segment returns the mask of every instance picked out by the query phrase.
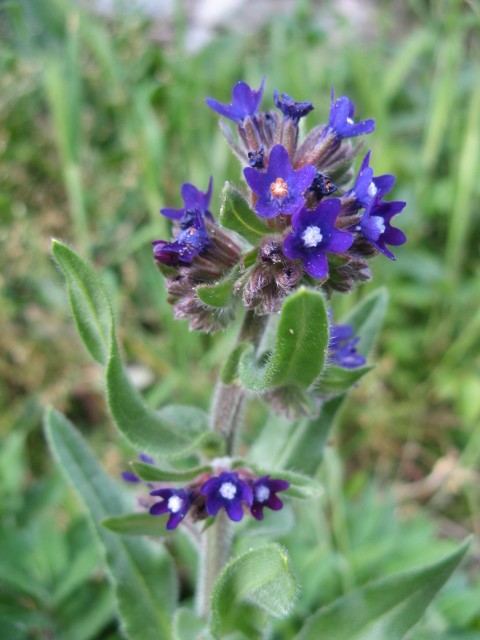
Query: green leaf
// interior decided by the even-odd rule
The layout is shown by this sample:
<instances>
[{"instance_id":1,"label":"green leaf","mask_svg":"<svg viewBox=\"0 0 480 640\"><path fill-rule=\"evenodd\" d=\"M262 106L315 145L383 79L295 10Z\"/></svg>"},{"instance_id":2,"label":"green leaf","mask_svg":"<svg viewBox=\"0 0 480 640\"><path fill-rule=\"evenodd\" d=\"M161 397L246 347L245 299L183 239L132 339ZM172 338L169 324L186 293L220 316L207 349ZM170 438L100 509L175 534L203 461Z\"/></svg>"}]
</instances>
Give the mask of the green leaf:
<instances>
[{"instance_id":1,"label":"green leaf","mask_svg":"<svg viewBox=\"0 0 480 640\"><path fill-rule=\"evenodd\" d=\"M187 469L171 469L160 468L156 466L139 462L134 462L132 466L135 472L139 477L148 482L187 482L194 479L201 474L211 471L211 467L207 465L195 467Z\"/></svg>"},{"instance_id":2,"label":"green leaf","mask_svg":"<svg viewBox=\"0 0 480 640\"><path fill-rule=\"evenodd\" d=\"M72 312L81 337L94 358L100 363L106 365L107 398L110 411L119 430L136 450L164 457L180 457L202 448L206 456L222 455L223 437L209 431L207 419L203 412L192 407L168 407L157 412L147 406L137 389L132 384L124 368L116 339L113 315L104 286L95 271L69 248L58 241L54 241L53 254L65 274Z\"/></svg>"},{"instance_id":3,"label":"green leaf","mask_svg":"<svg viewBox=\"0 0 480 640\"><path fill-rule=\"evenodd\" d=\"M199 640L200 637L203 640L211 640L211 636L205 627L205 621L197 617L192 610L184 608L180 608L175 613L173 629L173 640Z\"/></svg>"},{"instance_id":4,"label":"green leaf","mask_svg":"<svg viewBox=\"0 0 480 640\"><path fill-rule=\"evenodd\" d=\"M342 323L354 326L355 334L361 337L356 349L363 355L368 356L372 350L379 332L382 326L388 303L388 293L385 288L381 288L374 291L364 298L346 317L342 319Z\"/></svg>"},{"instance_id":5,"label":"green leaf","mask_svg":"<svg viewBox=\"0 0 480 640\"><path fill-rule=\"evenodd\" d=\"M328 318L323 295L317 291L301 287L284 301L277 329L275 344L273 350L264 363L256 361L252 349L246 350L239 360L239 374L242 382L248 389L259 392L272 387L292 385L307 388L319 375L323 369L328 343Z\"/></svg>"},{"instance_id":6,"label":"green leaf","mask_svg":"<svg viewBox=\"0 0 480 640\"><path fill-rule=\"evenodd\" d=\"M402 640L409 629L416 624L435 595L448 579L465 554L469 545L468 540L453 553L440 561L425 567L396 574L367 585L348 594L310 617L301 631L295 640L318 640L323 637L332 640Z\"/></svg>"},{"instance_id":7,"label":"green leaf","mask_svg":"<svg viewBox=\"0 0 480 640\"><path fill-rule=\"evenodd\" d=\"M234 347L234 348L228 355L220 373L220 380L224 385L230 384L237 378L239 362L242 355L250 346L248 343L242 342Z\"/></svg>"},{"instance_id":8,"label":"green leaf","mask_svg":"<svg viewBox=\"0 0 480 640\"><path fill-rule=\"evenodd\" d=\"M201 301L210 306L221 308L231 306L233 295L232 288L237 279L239 274L239 270L236 266L223 280L215 284L207 284L197 286L196 291Z\"/></svg>"},{"instance_id":9,"label":"green leaf","mask_svg":"<svg viewBox=\"0 0 480 640\"><path fill-rule=\"evenodd\" d=\"M217 638L223 638L226 633L233 630L230 626L231 620L229 614L242 602L246 601L253 604L270 615L277 618L285 617L290 611L295 601L298 591L298 585L291 569L287 553L280 545L272 544L246 552L230 562L221 572L214 586L211 599L212 611L211 628L213 635Z\"/></svg>"},{"instance_id":10,"label":"green leaf","mask_svg":"<svg viewBox=\"0 0 480 640\"><path fill-rule=\"evenodd\" d=\"M168 531L165 527L167 519L166 515L164 516L152 516L147 512L142 513L133 513L122 516L105 518L100 523L109 530L119 534L125 535L163 537L169 536L172 532Z\"/></svg>"},{"instance_id":11,"label":"green leaf","mask_svg":"<svg viewBox=\"0 0 480 640\"><path fill-rule=\"evenodd\" d=\"M129 380L120 358L116 341L113 336L112 349L106 372L108 406L117 426L130 443L138 450L162 457L180 457L202 448L216 455L221 455L223 440L220 435L209 431L204 412L193 407L180 407L165 409L156 412L146 405L138 391ZM184 421L187 415L188 422Z\"/></svg>"},{"instance_id":12,"label":"green leaf","mask_svg":"<svg viewBox=\"0 0 480 640\"><path fill-rule=\"evenodd\" d=\"M119 611L129 640L156 640L160 637L167 639L171 638L171 619L177 598L177 584L172 561L164 548L141 539L132 540L115 535L101 526L100 522L111 515L120 516L130 507L122 490L99 466L92 452L70 422L61 414L52 409L46 413L45 428L48 444L60 467L84 505L100 542L103 547L111 579L117 596Z\"/></svg>"},{"instance_id":13,"label":"green leaf","mask_svg":"<svg viewBox=\"0 0 480 640\"><path fill-rule=\"evenodd\" d=\"M295 469L309 475L314 475L318 469L322 459L324 447L336 421L344 400L345 395L340 395L324 402L318 416L312 419L303 419L294 424L290 429L282 449L279 453L275 462L276 466Z\"/></svg>"},{"instance_id":14,"label":"green leaf","mask_svg":"<svg viewBox=\"0 0 480 640\"><path fill-rule=\"evenodd\" d=\"M226 181L222 194L222 201L219 218L221 225L228 229L233 230L248 241L251 245L256 245L260 238L268 234L269 230L261 218L256 215L242 195Z\"/></svg>"},{"instance_id":15,"label":"green leaf","mask_svg":"<svg viewBox=\"0 0 480 640\"><path fill-rule=\"evenodd\" d=\"M66 279L70 304L77 329L86 347L94 359L99 363L105 365L108 359L110 347L110 334L113 318L110 303L105 289L97 275L90 265L85 262L72 250L57 240L52 241L52 252Z\"/></svg>"},{"instance_id":16,"label":"green leaf","mask_svg":"<svg viewBox=\"0 0 480 640\"><path fill-rule=\"evenodd\" d=\"M315 391L322 396L327 396L343 394L356 384L366 374L374 368L373 366L360 367L353 369L347 369L333 365L329 365L325 370L319 381L314 384Z\"/></svg>"},{"instance_id":17,"label":"green leaf","mask_svg":"<svg viewBox=\"0 0 480 640\"><path fill-rule=\"evenodd\" d=\"M255 248L250 251L244 254L243 259L243 267L245 270L252 266L256 263L258 256L258 248Z\"/></svg>"}]
</instances>

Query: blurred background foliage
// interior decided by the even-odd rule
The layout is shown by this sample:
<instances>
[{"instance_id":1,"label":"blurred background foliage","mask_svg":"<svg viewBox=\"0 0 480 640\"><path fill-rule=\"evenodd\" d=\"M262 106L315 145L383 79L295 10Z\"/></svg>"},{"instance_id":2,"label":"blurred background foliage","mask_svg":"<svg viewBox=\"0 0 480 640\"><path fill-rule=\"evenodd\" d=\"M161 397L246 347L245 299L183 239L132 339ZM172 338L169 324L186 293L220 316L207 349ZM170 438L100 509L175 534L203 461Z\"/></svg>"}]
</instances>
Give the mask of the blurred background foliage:
<instances>
[{"instance_id":1,"label":"blurred background foliage","mask_svg":"<svg viewBox=\"0 0 480 640\"><path fill-rule=\"evenodd\" d=\"M274 87L316 105L307 125L327 118L331 86L354 99L360 117L376 117L377 129L367 142L376 174L393 173L398 177L393 197L409 203L398 222L410 238L393 264L381 256L374 262L374 281L350 296L333 300L338 318L369 290L385 284L392 300L378 349L378 366L357 388L345 410L323 472L328 491L318 510L301 512L306 526L292 531L293 516L281 535L306 583L294 618L278 627L275 638L290 638L298 618L313 608L374 577L440 556L449 540L480 533L480 279L478 202L480 195L480 4L475 0L411 0L404 2L239 1L234 16L205 21L215 2L168 2L156 17L131 6L100 12L96 6L71 0L4 0L0 4L0 152L0 309L0 534L0 625L9 638L117 639L111 594L91 534L71 495L51 467L40 430L42 408L50 402L68 414L94 445L107 468L117 475L130 454L118 440L107 418L99 372L84 352L68 314L63 281L49 256L51 236L65 240L97 266L114 300L130 372L154 407L171 400L208 406L210 391L231 333L213 337L191 334L183 322L173 321L161 280L152 263L150 241L168 235L167 223L157 214L161 206L180 206L179 186L187 180L203 188L214 174L214 204L226 178L239 182L240 170L203 99L209 95L228 102L232 85L241 78L257 87L263 74L268 78L264 105L271 106ZM469 565L453 579L411 639L480 639L480 583L475 573L480 557L475 545ZM254 404L249 416L253 425L261 425L265 409ZM176 553L188 566L192 551L180 541Z\"/></svg>"}]
</instances>

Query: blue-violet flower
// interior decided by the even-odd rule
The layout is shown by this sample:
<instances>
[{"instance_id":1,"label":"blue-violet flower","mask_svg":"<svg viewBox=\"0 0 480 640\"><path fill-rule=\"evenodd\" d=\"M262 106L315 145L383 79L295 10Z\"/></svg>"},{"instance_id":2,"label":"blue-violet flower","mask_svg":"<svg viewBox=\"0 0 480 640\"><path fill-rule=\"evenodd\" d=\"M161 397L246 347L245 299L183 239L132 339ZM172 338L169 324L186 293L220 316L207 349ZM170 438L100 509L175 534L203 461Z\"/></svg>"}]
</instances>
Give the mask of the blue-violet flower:
<instances>
[{"instance_id":1,"label":"blue-violet flower","mask_svg":"<svg viewBox=\"0 0 480 640\"><path fill-rule=\"evenodd\" d=\"M264 517L263 510L266 507L273 510L279 510L283 507L283 503L276 494L289 488L290 482L280 479L270 479L269 474L258 479L252 486L253 496L253 502L251 508L251 512L254 518L261 521Z\"/></svg>"},{"instance_id":2,"label":"blue-violet flower","mask_svg":"<svg viewBox=\"0 0 480 640\"><path fill-rule=\"evenodd\" d=\"M209 210L209 207L212 193L213 179L214 178L210 177L208 188L205 194L192 184L188 183L184 183L181 188L181 193L184 203L184 209L164 208L160 210L163 215L170 219L179 221L181 228L185 228L191 225L193 219L196 211L200 211L201 214L211 220L213 220L213 217Z\"/></svg>"},{"instance_id":3,"label":"blue-violet flower","mask_svg":"<svg viewBox=\"0 0 480 640\"><path fill-rule=\"evenodd\" d=\"M282 111L283 115L296 123L303 117L307 115L314 109L312 102L295 102L289 95L282 93L280 98L277 90L274 90L274 104Z\"/></svg>"},{"instance_id":4,"label":"blue-violet flower","mask_svg":"<svg viewBox=\"0 0 480 640\"><path fill-rule=\"evenodd\" d=\"M217 477L213 477L206 481L201 487L200 492L207 497L206 506L209 515L215 516L221 508L225 509L229 518L233 521L240 521L243 517L243 502L250 508L253 502L253 495L252 490L246 482L240 479L237 473L233 472L223 472Z\"/></svg>"},{"instance_id":5,"label":"blue-violet flower","mask_svg":"<svg viewBox=\"0 0 480 640\"><path fill-rule=\"evenodd\" d=\"M166 488L152 491L150 495L155 496L159 496L164 499L160 502L156 503L150 507L150 514L154 516L160 515L169 512L170 514L166 527L169 530L175 529L178 525L185 517L191 505L192 500L191 495L186 489L170 489Z\"/></svg>"},{"instance_id":6,"label":"blue-violet flower","mask_svg":"<svg viewBox=\"0 0 480 640\"><path fill-rule=\"evenodd\" d=\"M370 202L375 198L379 200L392 189L395 183L395 177L389 174L373 177L373 169L369 166L370 150L365 156L361 164L352 189L344 195L344 199L355 198L356 204L360 207L367 207Z\"/></svg>"},{"instance_id":7,"label":"blue-violet flower","mask_svg":"<svg viewBox=\"0 0 480 640\"><path fill-rule=\"evenodd\" d=\"M331 324L330 329L330 335L328 347L328 360L330 363L346 369L351 369L363 366L366 362L365 357L356 351L356 346L360 340L360 336L354 336L354 329L351 325L335 324Z\"/></svg>"},{"instance_id":8,"label":"blue-violet flower","mask_svg":"<svg viewBox=\"0 0 480 640\"><path fill-rule=\"evenodd\" d=\"M282 214L292 214L305 204L304 192L311 185L316 173L315 167L307 165L298 170L293 170L288 153L282 145L278 144L272 148L266 171L261 171L250 167L244 168L244 175L249 187L259 196L254 208L256 213L263 218L272 218Z\"/></svg>"},{"instance_id":9,"label":"blue-violet flower","mask_svg":"<svg viewBox=\"0 0 480 640\"><path fill-rule=\"evenodd\" d=\"M210 241L205 224L204 216L200 210L196 209L193 213L190 224L180 231L173 242L169 242L161 240L153 242L154 259L162 264L174 267L182 263L188 264L200 253L210 245Z\"/></svg>"},{"instance_id":10,"label":"blue-violet flower","mask_svg":"<svg viewBox=\"0 0 480 640\"><path fill-rule=\"evenodd\" d=\"M354 137L370 133L375 129L375 120L371 119L365 120L358 123L354 123L354 116L355 108L353 102L348 98L344 96L339 98L335 101L333 88L332 87L330 111L328 125L326 132L329 130L335 133L336 138L340 140L344 138Z\"/></svg>"},{"instance_id":11,"label":"blue-violet flower","mask_svg":"<svg viewBox=\"0 0 480 640\"><path fill-rule=\"evenodd\" d=\"M293 233L286 237L283 244L283 252L289 259L301 259L308 274L317 279L325 279L328 274L328 262L325 253L342 253L350 248L354 240L354 236L350 232L341 231L335 228L335 222L341 209L341 202L337 197L322 201L314 210L303 208L293 215L292 220Z\"/></svg>"},{"instance_id":12,"label":"blue-violet flower","mask_svg":"<svg viewBox=\"0 0 480 640\"><path fill-rule=\"evenodd\" d=\"M223 116L236 122L242 122L246 117L254 115L258 110L263 94L265 80L265 76L258 90L256 91L250 88L248 84L242 81L235 84L232 90L232 100L231 104L222 104L213 98L207 97L205 101L212 110Z\"/></svg>"},{"instance_id":13,"label":"blue-violet flower","mask_svg":"<svg viewBox=\"0 0 480 640\"><path fill-rule=\"evenodd\" d=\"M396 260L395 255L386 247L386 243L393 246L400 246L406 242L406 235L399 229L391 226L390 222L391 218L401 212L407 203L402 201L382 202L376 197L369 203L359 224L354 228L360 231L368 241L387 257L392 260Z\"/></svg>"}]
</instances>

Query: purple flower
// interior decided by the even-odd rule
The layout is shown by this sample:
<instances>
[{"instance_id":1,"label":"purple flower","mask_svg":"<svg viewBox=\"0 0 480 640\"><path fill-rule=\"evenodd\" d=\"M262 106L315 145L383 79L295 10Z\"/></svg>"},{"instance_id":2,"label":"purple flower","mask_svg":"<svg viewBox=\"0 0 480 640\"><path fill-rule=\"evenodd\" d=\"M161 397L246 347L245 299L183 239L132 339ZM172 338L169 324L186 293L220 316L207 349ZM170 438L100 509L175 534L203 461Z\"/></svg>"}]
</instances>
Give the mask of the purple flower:
<instances>
[{"instance_id":1,"label":"purple flower","mask_svg":"<svg viewBox=\"0 0 480 640\"><path fill-rule=\"evenodd\" d=\"M212 98L206 97L206 103L211 109L219 114L236 122L242 122L248 116L254 115L258 110L263 94L265 79L264 77L258 91L251 89L249 85L244 82L239 82L235 84L232 90L232 100L231 104L223 104Z\"/></svg>"},{"instance_id":2,"label":"purple flower","mask_svg":"<svg viewBox=\"0 0 480 640\"><path fill-rule=\"evenodd\" d=\"M254 208L256 213L263 218L272 218L281 214L293 215L305 202L304 192L312 183L316 172L314 166L306 165L298 170L293 170L288 153L282 145L278 144L272 148L266 171L262 171L248 167L244 169L244 176L251 189L257 194L258 198Z\"/></svg>"},{"instance_id":3,"label":"purple flower","mask_svg":"<svg viewBox=\"0 0 480 640\"><path fill-rule=\"evenodd\" d=\"M328 274L328 265L326 253L343 253L353 244L354 236L350 233L336 229L334 225L341 208L341 200L334 198L322 201L313 211L303 208L293 215L292 220L293 233L286 237L283 244L283 252L289 259L301 259L308 274L317 279L325 279Z\"/></svg>"},{"instance_id":4,"label":"purple flower","mask_svg":"<svg viewBox=\"0 0 480 640\"><path fill-rule=\"evenodd\" d=\"M274 91L274 104L281 110L285 117L289 118L296 123L303 117L308 115L314 108L311 102L295 102L289 95L282 93L281 95L281 99L279 99L279 95L277 90Z\"/></svg>"},{"instance_id":5,"label":"purple flower","mask_svg":"<svg viewBox=\"0 0 480 640\"><path fill-rule=\"evenodd\" d=\"M151 515L156 516L169 512L170 516L166 526L168 530L175 529L186 515L191 505L192 500L190 492L184 489L169 489L165 488L152 491L150 495L155 496L160 496L163 500L151 506L149 511Z\"/></svg>"},{"instance_id":6,"label":"purple flower","mask_svg":"<svg viewBox=\"0 0 480 640\"><path fill-rule=\"evenodd\" d=\"M352 190L346 193L345 198L351 197L355 198L356 204L360 207L367 207L370 202L375 198L379 200L392 189L395 183L395 177L392 175L386 175L373 177L373 169L369 166L370 150L365 156L362 162Z\"/></svg>"},{"instance_id":7,"label":"purple flower","mask_svg":"<svg viewBox=\"0 0 480 640\"><path fill-rule=\"evenodd\" d=\"M254 518L261 521L264 517L263 510L266 507L273 510L279 510L283 507L283 503L276 494L289 488L290 483L281 479L270 479L269 474L258 479L252 486L253 496L253 502L251 506L251 512Z\"/></svg>"},{"instance_id":8,"label":"purple flower","mask_svg":"<svg viewBox=\"0 0 480 640\"><path fill-rule=\"evenodd\" d=\"M138 459L142 462L148 464L154 464L155 462L154 458L146 454L142 453L138 455Z\"/></svg>"},{"instance_id":9,"label":"purple flower","mask_svg":"<svg viewBox=\"0 0 480 640\"><path fill-rule=\"evenodd\" d=\"M217 477L212 477L203 484L200 490L202 494L207 497L206 506L209 515L215 516L221 508L225 509L229 518L236 522L241 520L243 516L243 502L249 507L252 507L253 497L252 490L246 482L240 479L237 473L233 472L223 472Z\"/></svg>"},{"instance_id":10,"label":"purple flower","mask_svg":"<svg viewBox=\"0 0 480 640\"><path fill-rule=\"evenodd\" d=\"M121 471L121 476L123 480L124 481L128 483L139 483L142 481L141 480L137 475L132 472L126 471Z\"/></svg>"},{"instance_id":11,"label":"purple flower","mask_svg":"<svg viewBox=\"0 0 480 640\"><path fill-rule=\"evenodd\" d=\"M392 252L385 245L400 246L406 242L406 235L400 230L390 225L391 218L401 212L406 204L404 201L381 202L377 196L369 203L359 224L354 229L362 232L365 238L383 254L392 260L396 259Z\"/></svg>"},{"instance_id":12,"label":"purple flower","mask_svg":"<svg viewBox=\"0 0 480 640\"><path fill-rule=\"evenodd\" d=\"M370 133L375 129L375 122L372 118L358 123L354 123L354 114L355 108L353 103L346 97L340 97L334 103L334 91L332 87L330 111L328 126L327 130L333 131L337 139L353 137Z\"/></svg>"},{"instance_id":13,"label":"purple flower","mask_svg":"<svg viewBox=\"0 0 480 640\"><path fill-rule=\"evenodd\" d=\"M361 338L358 336L354 338L354 329L351 325L331 324L330 331L330 335L328 347L328 360L330 363L346 369L351 369L363 366L366 362L365 357L357 352L356 347Z\"/></svg>"},{"instance_id":14,"label":"purple flower","mask_svg":"<svg viewBox=\"0 0 480 640\"><path fill-rule=\"evenodd\" d=\"M210 241L207 232L203 215L198 209L193 212L193 217L190 224L181 230L178 234L174 242L169 242L161 240L152 242L153 246L154 257L156 261L162 264L173 267L177 266L181 263L189 264L194 258L210 245Z\"/></svg>"},{"instance_id":15,"label":"purple flower","mask_svg":"<svg viewBox=\"0 0 480 640\"><path fill-rule=\"evenodd\" d=\"M192 184L188 183L184 183L181 189L181 193L184 203L184 208L180 209L164 208L160 210L163 215L170 219L179 221L181 228L187 228L192 222L196 211L200 211L201 214L213 220L213 216L208 210L210 203L212 192L213 179L210 177L207 192L203 193Z\"/></svg>"}]
</instances>

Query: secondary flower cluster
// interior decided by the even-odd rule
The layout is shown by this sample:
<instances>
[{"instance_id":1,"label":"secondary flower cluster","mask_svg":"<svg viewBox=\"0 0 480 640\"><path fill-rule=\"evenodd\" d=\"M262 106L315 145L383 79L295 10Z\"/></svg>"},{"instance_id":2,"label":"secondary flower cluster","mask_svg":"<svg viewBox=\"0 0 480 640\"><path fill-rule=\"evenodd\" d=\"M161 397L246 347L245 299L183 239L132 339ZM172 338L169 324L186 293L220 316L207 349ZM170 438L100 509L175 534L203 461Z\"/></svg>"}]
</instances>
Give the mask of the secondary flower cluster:
<instances>
[{"instance_id":1,"label":"secondary flower cluster","mask_svg":"<svg viewBox=\"0 0 480 640\"><path fill-rule=\"evenodd\" d=\"M172 242L154 241L154 255L157 265L167 276L167 287L177 317L189 318L192 328L207 331L220 328L231 320L231 308L206 306L197 295L197 286L224 284L235 267L235 276L231 281L232 299L241 299L244 306L260 314L268 314L278 310L284 297L302 283L322 287L327 293L333 290L345 292L371 277L368 260L379 252L391 259L396 259L388 246L398 246L407 241L403 232L391 225L391 219L406 206L402 201L387 202L383 199L393 188L396 179L391 175L374 176L370 165L370 151L365 155L352 185L353 162L362 144L353 145L351 139L371 133L376 125L372 119L354 122L355 106L346 96L336 99L332 89L328 122L314 127L299 145L299 122L313 110L311 102L297 102L286 94L274 93L274 103L278 111L259 112L265 84L264 78L257 91L242 81L233 86L231 104L223 104L212 98L206 98L207 105L222 117L221 127L225 137L242 164L245 181L248 186L251 212L263 221L265 230L253 250L230 232L220 228L209 210L212 192L212 179L205 194L189 183L182 186L183 209L162 209L162 214L174 221L174 238ZM236 124L236 137L228 124L228 119ZM241 235L242 224L234 229Z\"/></svg>"},{"instance_id":2,"label":"secondary flower cluster","mask_svg":"<svg viewBox=\"0 0 480 640\"><path fill-rule=\"evenodd\" d=\"M265 508L280 510L284 504L276 494L289 488L290 484L286 480L271 478L269 474L258 478L251 470L241 468L234 471L224 470L217 475L210 473L204 473L183 488L159 487L154 483L148 483L152 490L149 495L162 500L153 502L142 500L142 505L147 506L151 515L155 516L170 513L166 527L170 530L176 528L189 512L193 521L202 520L210 516L215 517L222 508L231 520L236 522L241 521L246 510L257 520L262 520L264 516L263 512ZM141 478L132 472L124 471L122 475L123 480L130 483L142 483ZM149 464L155 463L151 457L141 454L138 458L143 462Z\"/></svg>"}]
</instances>

